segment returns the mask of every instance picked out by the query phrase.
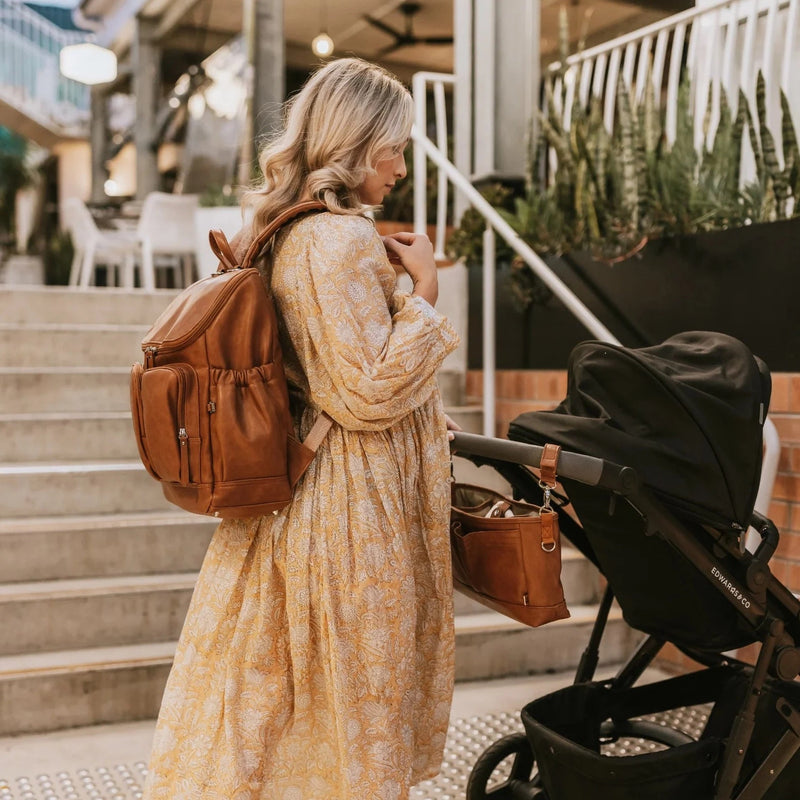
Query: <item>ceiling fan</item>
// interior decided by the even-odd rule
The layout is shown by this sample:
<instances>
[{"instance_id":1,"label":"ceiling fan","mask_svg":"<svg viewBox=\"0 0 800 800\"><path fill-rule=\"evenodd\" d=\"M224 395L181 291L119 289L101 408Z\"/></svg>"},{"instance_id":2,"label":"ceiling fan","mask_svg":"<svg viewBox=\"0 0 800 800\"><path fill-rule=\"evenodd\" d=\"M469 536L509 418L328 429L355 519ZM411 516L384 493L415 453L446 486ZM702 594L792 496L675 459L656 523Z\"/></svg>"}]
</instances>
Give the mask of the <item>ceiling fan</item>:
<instances>
[{"instance_id":1,"label":"ceiling fan","mask_svg":"<svg viewBox=\"0 0 800 800\"><path fill-rule=\"evenodd\" d=\"M403 47L418 45L445 45L453 43L453 35L437 36L416 36L413 31L413 18L421 9L421 4L417 2L403 2L397 8L405 17L404 29L399 31L381 20L369 15L364 15L365 21L393 38L395 42L376 53L376 57L382 57Z\"/></svg>"}]
</instances>

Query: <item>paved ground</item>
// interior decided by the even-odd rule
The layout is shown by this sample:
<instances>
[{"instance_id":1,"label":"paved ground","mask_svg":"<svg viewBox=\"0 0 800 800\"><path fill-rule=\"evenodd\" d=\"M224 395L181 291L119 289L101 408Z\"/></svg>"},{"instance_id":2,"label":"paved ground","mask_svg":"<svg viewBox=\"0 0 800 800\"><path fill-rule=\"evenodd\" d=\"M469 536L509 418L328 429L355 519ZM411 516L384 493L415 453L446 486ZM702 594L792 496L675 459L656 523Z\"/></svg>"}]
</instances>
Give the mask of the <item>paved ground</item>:
<instances>
[{"instance_id":1,"label":"paved ground","mask_svg":"<svg viewBox=\"0 0 800 800\"><path fill-rule=\"evenodd\" d=\"M0 738L0 800L135 800L141 796L154 722L146 721L77 729L56 733ZM521 729L519 710L531 700L572 682L571 672L553 675L457 684L445 757L440 777L415 787L410 796L415 800L453 800L463 798L467 779L475 761L483 750L502 736ZM662 675L654 670L646 674L645 679L657 679Z\"/></svg>"}]
</instances>

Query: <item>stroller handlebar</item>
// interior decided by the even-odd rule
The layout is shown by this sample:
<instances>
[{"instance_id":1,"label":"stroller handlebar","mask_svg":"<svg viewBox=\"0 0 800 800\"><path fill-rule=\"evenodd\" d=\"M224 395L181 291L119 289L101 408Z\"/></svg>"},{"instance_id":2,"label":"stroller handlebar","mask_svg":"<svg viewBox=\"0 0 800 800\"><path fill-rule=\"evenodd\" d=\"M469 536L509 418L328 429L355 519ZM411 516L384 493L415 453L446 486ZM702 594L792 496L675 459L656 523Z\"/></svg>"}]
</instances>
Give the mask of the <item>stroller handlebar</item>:
<instances>
[{"instance_id":1,"label":"stroller handlebar","mask_svg":"<svg viewBox=\"0 0 800 800\"><path fill-rule=\"evenodd\" d=\"M593 486L603 487L620 493L627 494L639 487L639 479L635 471L628 467L622 467L599 458L563 450L559 456L558 471L559 476ZM456 432L450 447L453 453L476 456L538 468L544 447L462 432Z\"/></svg>"}]
</instances>

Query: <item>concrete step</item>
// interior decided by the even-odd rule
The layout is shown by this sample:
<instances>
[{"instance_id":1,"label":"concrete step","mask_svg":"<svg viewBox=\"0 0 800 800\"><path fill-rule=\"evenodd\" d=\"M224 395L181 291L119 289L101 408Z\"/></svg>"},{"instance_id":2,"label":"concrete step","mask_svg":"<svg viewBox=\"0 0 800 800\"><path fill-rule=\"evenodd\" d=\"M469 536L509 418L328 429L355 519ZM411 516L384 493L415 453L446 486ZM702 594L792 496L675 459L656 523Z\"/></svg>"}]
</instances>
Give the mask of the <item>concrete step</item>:
<instances>
[{"instance_id":1,"label":"concrete step","mask_svg":"<svg viewBox=\"0 0 800 800\"><path fill-rule=\"evenodd\" d=\"M133 430L130 412L122 411L86 412L11 414L0 414L0 463L8 462L67 461L71 459L135 459L139 457Z\"/></svg>"},{"instance_id":2,"label":"concrete step","mask_svg":"<svg viewBox=\"0 0 800 800\"><path fill-rule=\"evenodd\" d=\"M129 383L130 365L112 367L0 367L0 414L46 413L78 411L129 411Z\"/></svg>"},{"instance_id":3,"label":"concrete step","mask_svg":"<svg viewBox=\"0 0 800 800\"><path fill-rule=\"evenodd\" d=\"M58 321L63 323L86 324L129 324L150 325L177 294L175 290L158 290L151 292L110 288L97 288L79 289L64 287L18 287L0 286L0 319L5 323L32 323Z\"/></svg>"},{"instance_id":4,"label":"concrete step","mask_svg":"<svg viewBox=\"0 0 800 800\"><path fill-rule=\"evenodd\" d=\"M575 605L570 608L571 617L536 628L531 628L501 615L489 612L472 615L461 615L456 618L456 680L480 680L510 676L551 672L575 668L587 644L597 610L596 605L586 606ZM625 662L643 636L629 627L624 621L620 610L615 607L610 614L600 650L600 664Z\"/></svg>"},{"instance_id":5,"label":"concrete step","mask_svg":"<svg viewBox=\"0 0 800 800\"><path fill-rule=\"evenodd\" d=\"M43 581L89 577L188 572L199 570L210 539L218 524L218 520L174 510L162 512L106 515L16 518L0 520L0 583Z\"/></svg>"},{"instance_id":6,"label":"concrete step","mask_svg":"<svg viewBox=\"0 0 800 800\"><path fill-rule=\"evenodd\" d=\"M155 718L157 714L174 653L175 642L109 648L70 650L62 652L0 657L0 735L16 735L26 733L59 730L80 726Z\"/></svg>"},{"instance_id":7,"label":"concrete step","mask_svg":"<svg viewBox=\"0 0 800 800\"><path fill-rule=\"evenodd\" d=\"M74 462L55 464L34 463L0 464L0 504L4 518L19 517L36 517L56 513L67 515L111 514L170 510L174 508L164 499L160 484L149 475L138 461Z\"/></svg>"},{"instance_id":8,"label":"concrete step","mask_svg":"<svg viewBox=\"0 0 800 800\"><path fill-rule=\"evenodd\" d=\"M444 406L460 406L464 404L466 381L465 373L462 371L458 371L446 369L441 369L437 374L437 381Z\"/></svg>"},{"instance_id":9,"label":"concrete step","mask_svg":"<svg viewBox=\"0 0 800 800\"><path fill-rule=\"evenodd\" d=\"M174 642L157 643L0 657L0 736L64 729L71 727L153 718L157 713L174 651ZM592 607L575 607L571 619L532 629L490 612L458 617L456 624L456 678L460 681L485 679L504 676L544 673L573 668L586 645L596 609ZM601 664L620 663L632 653L642 635L626 627L618 611L613 609L601 653Z\"/></svg>"},{"instance_id":10,"label":"concrete step","mask_svg":"<svg viewBox=\"0 0 800 800\"><path fill-rule=\"evenodd\" d=\"M180 633L196 579L196 572L159 575L44 581L0 585L0 655L6 655L167 641L176 639Z\"/></svg>"},{"instance_id":11,"label":"concrete step","mask_svg":"<svg viewBox=\"0 0 800 800\"><path fill-rule=\"evenodd\" d=\"M10 324L3 322L0 326L0 366L10 367L31 366L51 367L56 366L101 366L118 367L128 365L142 358L141 341L148 329L149 325L136 325L36 323Z\"/></svg>"},{"instance_id":12,"label":"concrete step","mask_svg":"<svg viewBox=\"0 0 800 800\"><path fill-rule=\"evenodd\" d=\"M483 407L478 405L472 405L450 406L445 405L445 411L465 432L478 434L482 433L483 421Z\"/></svg>"}]
</instances>

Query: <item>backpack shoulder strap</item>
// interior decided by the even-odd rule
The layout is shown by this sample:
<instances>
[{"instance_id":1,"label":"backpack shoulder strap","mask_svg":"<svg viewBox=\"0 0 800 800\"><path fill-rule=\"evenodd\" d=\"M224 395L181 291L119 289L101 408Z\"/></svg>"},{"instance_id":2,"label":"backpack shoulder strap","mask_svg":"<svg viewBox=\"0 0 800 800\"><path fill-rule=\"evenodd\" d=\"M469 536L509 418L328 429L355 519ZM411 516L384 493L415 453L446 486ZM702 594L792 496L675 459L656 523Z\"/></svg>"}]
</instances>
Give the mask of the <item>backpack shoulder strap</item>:
<instances>
[{"instance_id":1,"label":"backpack shoulder strap","mask_svg":"<svg viewBox=\"0 0 800 800\"><path fill-rule=\"evenodd\" d=\"M316 201L306 201L294 205L285 210L254 238L247 250L241 262L241 268L252 267L252 263L266 243L274 236L281 227L300 215L312 211L328 210L323 203Z\"/></svg>"},{"instance_id":2,"label":"backpack shoulder strap","mask_svg":"<svg viewBox=\"0 0 800 800\"><path fill-rule=\"evenodd\" d=\"M286 209L262 231L250 241L244 254L239 262L234 251L223 232L218 229L209 230L209 242L212 250L217 257L221 264L221 273L234 269L251 267L253 262L264 246L277 232L284 225L296 217L308 212L327 210L326 206L322 203L317 201L305 201L294 205ZM235 251L241 252L238 246Z\"/></svg>"}]
</instances>

